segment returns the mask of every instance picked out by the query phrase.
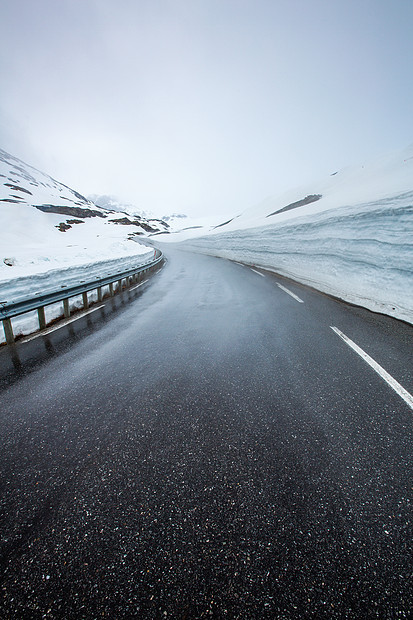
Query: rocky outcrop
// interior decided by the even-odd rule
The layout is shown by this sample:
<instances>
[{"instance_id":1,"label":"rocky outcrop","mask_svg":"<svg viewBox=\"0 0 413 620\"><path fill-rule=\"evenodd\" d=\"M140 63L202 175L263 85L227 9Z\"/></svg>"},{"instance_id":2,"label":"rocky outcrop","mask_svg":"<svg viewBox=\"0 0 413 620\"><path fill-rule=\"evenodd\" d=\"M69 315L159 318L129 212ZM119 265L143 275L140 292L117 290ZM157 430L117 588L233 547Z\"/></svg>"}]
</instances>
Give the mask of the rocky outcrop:
<instances>
[{"instance_id":1,"label":"rocky outcrop","mask_svg":"<svg viewBox=\"0 0 413 620\"><path fill-rule=\"evenodd\" d=\"M320 194L316 194L312 195L308 195L304 198L300 200L290 204L266 216L268 217L287 211L303 206L307 205L313 202L320 200L323 196Z\"/></svg>"},{"instance_id":2,"label":"rocky outcrop","mask_svg":"<svg viewBox=\"0 0 413 620\"><path fill-rule=\"evenodd\" d=\"M45 204L43 205L34 205L36 209L47 213L51 213L62 214L76 217L85 218L98 217L105 218L107 215L101 212L86 208L78 207L74 207L62 205L51 205Z\"/></svg>"}]
</instances>

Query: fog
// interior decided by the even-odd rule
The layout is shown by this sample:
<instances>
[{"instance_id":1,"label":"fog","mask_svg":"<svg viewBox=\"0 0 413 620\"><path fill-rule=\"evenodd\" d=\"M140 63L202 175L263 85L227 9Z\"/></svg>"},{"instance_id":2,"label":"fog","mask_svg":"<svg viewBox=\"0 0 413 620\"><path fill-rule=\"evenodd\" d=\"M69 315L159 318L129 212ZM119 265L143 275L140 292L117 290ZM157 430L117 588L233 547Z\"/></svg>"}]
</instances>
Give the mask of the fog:
<instances>
[{"instance_id":1,"label":"fog","mask_svg":"<svg viewBox=\"0 0 413 620\"><path fill-rule=\"evenodd\" d=\"M0 62L1 97L0 114L1 147L83 193L113 194L157 215L179 212L191 215L235 214L271 195L389 151L413 142L412 88L413 44L411 34L413 3L402 0L327 1L315 0L167 0L153 1L105 0L6 0L1 10L2 52Z\"/></svg>"}]
</instances>

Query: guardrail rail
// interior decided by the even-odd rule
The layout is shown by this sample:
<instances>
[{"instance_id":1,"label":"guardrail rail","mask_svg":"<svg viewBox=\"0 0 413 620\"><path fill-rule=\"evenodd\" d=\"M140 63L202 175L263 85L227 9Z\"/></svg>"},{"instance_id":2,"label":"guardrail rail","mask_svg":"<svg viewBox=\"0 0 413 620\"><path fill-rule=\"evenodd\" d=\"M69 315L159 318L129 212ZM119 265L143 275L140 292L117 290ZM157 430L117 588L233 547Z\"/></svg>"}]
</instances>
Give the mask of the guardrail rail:
<instances>
[{"instance_id":1,"label":"guardrail rail","mask_svg":"<svg viewBox=\"0 0 413 620\"><path fill-rule=\"evenodd\" d=\"M45 329L47 325L45 315L45 307L59 302L63 302L63 311L65 319L70 317L69 299L81 295L83 296L83 308L87 309L89 305L88 292L97 290L97 303L103 300L102 290L103 286L109 286L109 294L112 298L115 293L123 291L123 281L126 280L126 286L130 286L140 281L146 273L154 270L164 259L162 252L156 248L153 260L149 263L144 264L137 267L102 278L96 278L95 280L70 287L57 291L40 295L13 303L0 302L0 319L2 320L6 343L12 345L15 341L11 319L37 309L39 325L39 330ZM113 284L117 282L117 289L114 288Z\"/></svg>"}]
</instances>

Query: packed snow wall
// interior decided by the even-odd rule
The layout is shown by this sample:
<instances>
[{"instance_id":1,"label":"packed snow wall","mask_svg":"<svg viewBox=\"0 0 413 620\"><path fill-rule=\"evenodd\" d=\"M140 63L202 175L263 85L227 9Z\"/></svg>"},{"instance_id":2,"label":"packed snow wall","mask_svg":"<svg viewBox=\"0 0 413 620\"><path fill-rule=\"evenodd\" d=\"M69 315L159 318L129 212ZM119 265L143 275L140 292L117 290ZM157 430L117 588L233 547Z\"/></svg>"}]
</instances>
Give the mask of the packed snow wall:
<instances>
[{"instance_id":1,"label":"packed snow wall","mask_svg":"<svg viewBox=\"0 0 413 620\"><path fill-rule=\"evenodd\" d=\"M299 216L298 212L291 220L262 227L237 230L225 233L216 233L183 242L186 248L266 268L349 302L413 323L413 191L374 202L327 210L317 214Z\"/></svg>"},{"instance_id":2,"label":"packed snow wall","mask_svg":"<svg viewBox=\"0 0 413 620\"><path fill-rule=\"evenodd\" d=\"M6 280L0 280L0 289L2 297L9 303L15 303L33 297L38 293L45 294L53 292L82 283L91 281L135 268L150 261L153 256L153 250L142 246L141 253L112 259L91 261L70 267L63 266L59 268Z\"/></svg>"}]
</instances>

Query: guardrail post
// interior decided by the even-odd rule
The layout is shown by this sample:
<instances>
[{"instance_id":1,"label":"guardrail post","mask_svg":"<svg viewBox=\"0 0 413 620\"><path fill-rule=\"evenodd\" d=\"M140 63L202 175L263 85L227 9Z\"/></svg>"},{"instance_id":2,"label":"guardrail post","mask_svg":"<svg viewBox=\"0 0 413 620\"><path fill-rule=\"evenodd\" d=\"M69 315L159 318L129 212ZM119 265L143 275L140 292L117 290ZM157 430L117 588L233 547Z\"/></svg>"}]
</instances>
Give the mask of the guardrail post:
<instances>
[{"instance_id":1,"label":"guardrail post","mask_svg":"<svg viewBox=\"0 0 413 620\"><path fill-rule=\"evenodd\" d=\"M7 345L8 344L12 344L15 342L12 325L10 317L9 318L3 319L3 327Z\"/></svg>"},{"instance_id":2,"label":"guardrail post","mask_svg":"<svg viewBox=\"0 0 413 620\"><path fill-rule=\"evenodd\" d=\"M45 313L44 307L39 307L37 311L38 311L38 315L39 325L40 330L44 329L46 328L46 324Z\"/></svg>"},{"instance_id":3,"label":"guardrail post","mask_svg":"<svg viewBox=\"0 0 413 620\"><path fill-rule=\"evenodd\" d=\"M102 287L98 287L97 290L98 303L99 302L103 301L102 300Z\"/></svg>"},{"instance_id":4,"label":"guardrail post","mask_svg":"<svg viewBox=\"0 0 413 620\"><path fill-rule=\"evenodd\" d=\"M87 292L84 292L83 294L82 292L83 304L84 309L86 309L90 306L89 305L88 299Z\"/></svg>"},{"instance_id":5,"label":"guardrail post","mask_svg":"<svg viewBox=\"0 0 413 620\"><path fill-rule=\"evenodd\" d=\"M70 317L70 311L69 302L69 298L63 300L64 315L66 319Z\"/></svg>"},{"instance_id":6,"label":"guardrail post","mask_svg":"<svg viewBox=\"0 0 413 620\"><path fill-rule=\"evenodd\" d=\"M122 280L121 278L118 282L118 292L121 292L122 290Z\"/></svg>"},{"instance_id":7,"label":"guardrail post","mask_svg":"<svg viewBox=\"0 0 413 620\"><path fill-rule=\"evenodd\" d=\"M109 289L111 298L112 297L114 296L113 283L109 283Z\"/></svg>"}]
</instances>

